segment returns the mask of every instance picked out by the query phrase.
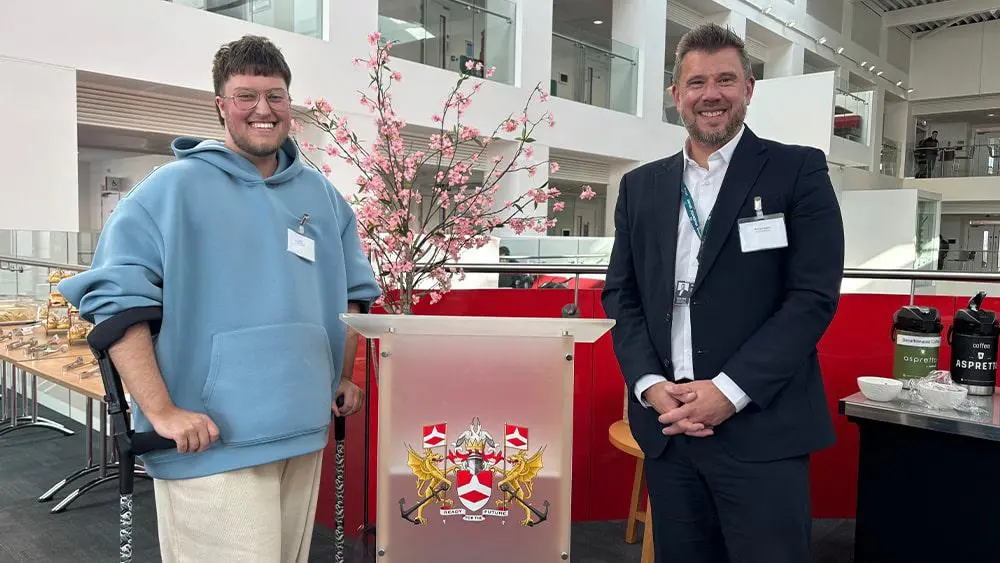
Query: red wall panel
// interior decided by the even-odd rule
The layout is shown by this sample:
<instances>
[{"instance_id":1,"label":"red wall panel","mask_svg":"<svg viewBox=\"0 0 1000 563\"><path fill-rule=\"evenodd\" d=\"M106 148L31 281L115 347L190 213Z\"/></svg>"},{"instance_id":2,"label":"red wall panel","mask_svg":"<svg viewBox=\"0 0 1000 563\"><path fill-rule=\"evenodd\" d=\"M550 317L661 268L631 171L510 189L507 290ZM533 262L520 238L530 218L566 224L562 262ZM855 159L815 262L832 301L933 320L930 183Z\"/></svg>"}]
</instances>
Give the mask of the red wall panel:
<instances>
[{"instance_id":1,"label":"red wall panel","mask_svg":"<svg viewBox=\"0 0 1000 563\"><path fill-rule=\"evenodd\" d=\"M856 378L861 375L891 375L893 346L890 335L893 313L908 302L908 296L884 295L844 295L834 320L819 346L830 411L834 418L837 444L814 455L812 466L813 513L817 517L853 517L855 504L858 439L855 427L838 414L837 400L858 391ZM624 388L609 334L595 343L576 346L573 442L573 519L577 521L626 518L635 459L609 445L607 428L622 417ZM481 316L558 317L564 305L573 301L573 292L559 289L537 290L463 290L450 292L439 304L418 306L415 314ZM354 537L362 523L363 497L364 419L362 413L347 419L346 531ZM326 454L317 520L326 525L333 526L334 442L332 437ZM371 405L369 523L374 525L376 496L375 481L377 430L377 387L372 373L370 380ZM946 334L956 307L964 307L969 297L917 297L917 304L936 307L942 312ZM583 318L604 318L598 290L579 290L580 313ZM354 380L364 382L364 345L361 341ZM947 368L950 350L943 343L939 366ZM984 307L1000 309L1000 300L989 299Z\"/></svg>"}]
</instances>

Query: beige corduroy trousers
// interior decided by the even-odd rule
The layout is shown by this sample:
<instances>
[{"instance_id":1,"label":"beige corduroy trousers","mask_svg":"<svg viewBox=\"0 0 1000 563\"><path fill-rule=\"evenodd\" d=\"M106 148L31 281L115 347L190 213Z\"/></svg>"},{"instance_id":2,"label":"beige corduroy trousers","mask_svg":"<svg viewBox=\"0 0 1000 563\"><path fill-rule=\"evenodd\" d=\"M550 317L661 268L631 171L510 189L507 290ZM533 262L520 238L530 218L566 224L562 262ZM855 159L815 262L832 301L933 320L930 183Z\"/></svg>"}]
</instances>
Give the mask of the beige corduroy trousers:
<instances>
[{"instance_id":1,"label":"beige corduroy trousers","mask_svg":"<svg viewBox=\"0 0 1000 563\"><path fill-rule=\"evenodd\" d=\"M162 563L306 563L311 545L320 479L322 451L260 466L200 478L180 480L153 480Z\"/></svg>"}]
</instances>

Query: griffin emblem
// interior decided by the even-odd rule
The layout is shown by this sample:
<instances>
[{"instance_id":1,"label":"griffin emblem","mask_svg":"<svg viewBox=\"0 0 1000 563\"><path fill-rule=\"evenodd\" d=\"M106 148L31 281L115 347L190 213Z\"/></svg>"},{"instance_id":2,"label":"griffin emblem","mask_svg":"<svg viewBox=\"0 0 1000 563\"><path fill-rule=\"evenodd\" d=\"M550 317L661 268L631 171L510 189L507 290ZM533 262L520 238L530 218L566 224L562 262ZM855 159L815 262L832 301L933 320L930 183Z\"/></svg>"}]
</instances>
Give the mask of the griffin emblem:
<instances>
[{"instance_id":1,"label":"griffin emblem","mask_svg":"<svg viewBox=\"0 0 1000 563\"><path fill-rule=\"evenodd\" d=\"M417 479L417 492L422 500L408 512L412 514L414 509L417 513L414 523L421 524L427 522L423 516L423 512L429 502L440 501L450 504L442 495L453 485L446 475L452 470L443 471L438 467L444 458L441 454L435 453L429 449L425 449L425 455L421 456L407 444L408 456L408 466Z\"/></svg>"},{"instance_id":2,"label":"griffin emblem","mask_svg":"<svg viewBox=\"0 0 1000 563\"><path fill-rule=\"evenodd\" d=\"M535 508L530 500L533 496L533 484L543 467L544 446L533 454L529 454L529 427L506 423L502 442L483 427L479 418L475 417L453 443L448 440L448 422L442 422L423 426L423 455L407 444L407 464L416 481L418 499L408 508L405 497L399 500L401 517L415 525L427 524L424 511L429 503L440 503L439 513L443 518L456 517L469 522L483 522L488 519L501 519L504 523L509 515L508 504L515 503L524 509L525 518L519 522L524 526L536 526L547 519L549 502L544 500L542 510ZM487 508L495 491L499 497L496 501L497 509ZM459 503L451 499L449 495L454 495ZM448 477L454 473L454 482Z\"/></svg>"},{"instance_id":3,"label":"griffin emblem","mask_svg":"<svg viewBox=\"0 0 1000 563\"><path fill-rule=\"evenodd\" d=\"M525 519L520 522L522 526L531 526L536 523L531 516L540 514L528 503L533 493L533 482L543 466L543 455L545 448L544 446L529 458L527 451L519 451L507 459L508 468L504 474L504 478L497 483L497 488L507 495L496 502L501 510L512 500L521 505L525 512ZM549 504L545 502L546 509Z\"/></svg>"}]
</instances>

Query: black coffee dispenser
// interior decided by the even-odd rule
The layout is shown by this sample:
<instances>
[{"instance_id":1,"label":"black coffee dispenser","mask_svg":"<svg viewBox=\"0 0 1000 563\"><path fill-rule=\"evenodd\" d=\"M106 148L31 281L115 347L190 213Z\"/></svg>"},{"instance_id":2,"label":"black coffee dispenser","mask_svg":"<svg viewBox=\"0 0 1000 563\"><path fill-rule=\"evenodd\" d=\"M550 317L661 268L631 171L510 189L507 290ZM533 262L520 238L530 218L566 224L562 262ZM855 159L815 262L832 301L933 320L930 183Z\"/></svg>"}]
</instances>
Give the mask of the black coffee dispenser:
<instances>
[{"instance_id":1,"label":"black coffee dispenser","mask_svg":"<svg viewBox=\"0 0 1000 563\"><path fill-rule=\"evenodd\" d=\"M955 314L953 326L949 329L948 340L951 347L950 371L953 382L967 388L969 395L992 395L996 386L998 341L1000 334L1000 326L995 312L980 309L986 293L980 292L970 300L968 308L958 310Z\"/></svg>"}]
</instances>

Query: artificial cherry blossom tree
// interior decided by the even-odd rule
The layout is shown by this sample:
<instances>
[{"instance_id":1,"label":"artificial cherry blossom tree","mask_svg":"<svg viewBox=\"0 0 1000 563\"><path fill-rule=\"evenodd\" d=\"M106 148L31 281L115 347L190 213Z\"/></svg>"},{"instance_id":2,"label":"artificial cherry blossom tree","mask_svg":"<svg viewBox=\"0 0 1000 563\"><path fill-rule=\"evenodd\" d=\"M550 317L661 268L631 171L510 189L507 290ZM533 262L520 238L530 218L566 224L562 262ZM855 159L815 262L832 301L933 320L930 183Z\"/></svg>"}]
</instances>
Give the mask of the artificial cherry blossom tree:
<instances>
[{"instance_id":1,"label":"artificial cherry blossom tree","mask_svg":"<svg viewBox=\"0 0 1000 563\"><path fill-rule=\"evenodd\" d=\"M551 111L532 116L532 104L546 102L549 95L536 85L523 107L486 134L461 122L483 84L469 75L474 72L492 76L494 69L470 60L442 104L440 113L431 117L437 128L424 147L408 147L401 134L406 124L393 110L391 85L402 81L402 75L390 66L392 42L383 42L377 32L367 38L375 53L368 60L354 59L354 65L367 67L371 79L368 92L361 92L360 104L373 115L378 135L366 143L352 130L345 115L338 114L326 99L306 100L302 121L330 138L325 147L300 141L304 156L315 166L309 155L321 151L358 168L358 192L351 198L364 251L370 256L383 293L380 303L388 313L408 315L425 294L433 304L452 288L452 278L464 279L464 273L455 265L462 250L480 248L489 243L493 230L505 227L518 234L531 231L544 233L555 224L555 219L538 212L561 193L545 181L512 200L496 201L501 181L511 174L526 174L529 179L535 177L540 166L548 166L552 174L559 169L556 161L533 161L533 131L542 124L554 128L555 121ZM487 151L498 138L514 142L512 154L489 157ZM589 200L597 194L586 185L579 198ZM553 213L561 212L566 203L557 200L550 206ZM473 182L473 171L484 170L483 181ZM316 167L328 175L333 171L328 163ZM433 177L431 184L421 186L421 178ZM474 151L459 150L463 145L473 145ZM416 209L423 201L424 214Z\"/></svg>"}]
</instances>

